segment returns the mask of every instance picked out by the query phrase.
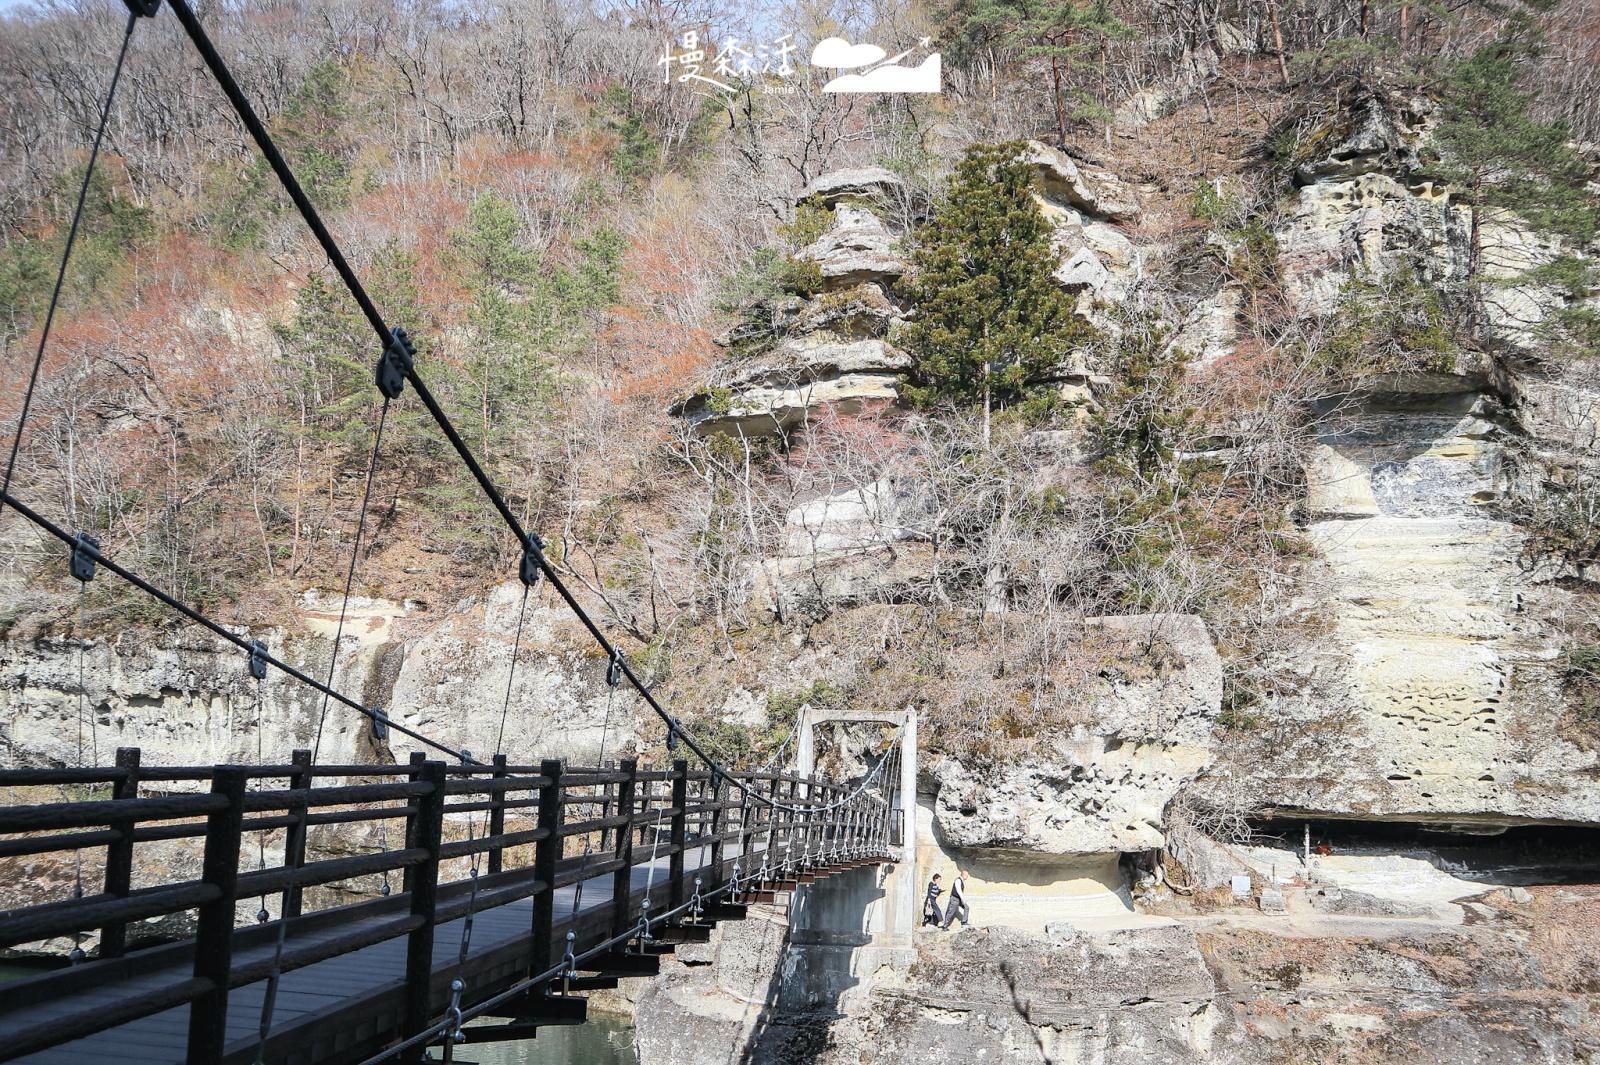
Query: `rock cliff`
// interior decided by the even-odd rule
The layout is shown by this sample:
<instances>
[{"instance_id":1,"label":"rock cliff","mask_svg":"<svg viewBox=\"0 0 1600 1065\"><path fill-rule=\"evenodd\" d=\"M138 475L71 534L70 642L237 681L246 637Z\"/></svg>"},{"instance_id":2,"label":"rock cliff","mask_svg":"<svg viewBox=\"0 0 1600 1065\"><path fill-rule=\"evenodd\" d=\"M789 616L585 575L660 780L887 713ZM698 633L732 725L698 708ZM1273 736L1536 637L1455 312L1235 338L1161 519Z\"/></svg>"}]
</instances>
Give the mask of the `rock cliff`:
<instances>
[{"instance_id":1,"label":"rock cliff","mask_svg":"<svg viewBox=\"0 0 1600 1065\"><path fill-rule=\"evenodd\" d=\"M246 655L198 627L150 631L131 630L91 639L82 647L73 639L0 640L0 739L11 765L78 765L80 731L85 759L108 763L116 746L141 746L146 764L191 765L286 759L292 749L318 747L319 760L335 763L405 758L420 746L399 732L377 739L365 717L334 701L324 710L320 695L274 670L258 685L248 676ZM512 582L436 613L418 605L356 600L340 641L334 685L440 742L484 757L495 750L508 682L512 683L503 750L593 759L605 731L607 757L616 757L634 742L637 724L632 700L612 698L604 682L605 661L591 657L562 607L531 601L514 673L510 665L522 586ZM338 620L338 598L303 598L295 627L240 632L265 643L270 652L311 675L326 679Z\"/></svg>"}]
</instances>

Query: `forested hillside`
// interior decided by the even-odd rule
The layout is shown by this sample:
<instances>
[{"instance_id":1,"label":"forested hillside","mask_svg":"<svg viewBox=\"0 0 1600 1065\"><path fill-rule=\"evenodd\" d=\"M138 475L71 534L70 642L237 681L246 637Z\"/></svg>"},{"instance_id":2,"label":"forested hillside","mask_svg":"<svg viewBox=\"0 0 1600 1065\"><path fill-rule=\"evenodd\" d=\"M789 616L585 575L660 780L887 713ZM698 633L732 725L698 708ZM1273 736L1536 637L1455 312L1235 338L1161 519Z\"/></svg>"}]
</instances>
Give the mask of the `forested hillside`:
<instances>
[{"instance_id":1,"label":"forested hillside","mask_svg":"<svg viewBox=\"0 0 1600 1065\"><path fill-rule=\"evenodd\" d=\"M1225 726L1256 730L1271 698L1307 684L1301 650L1328 632L1315 547L1302 533L1312 415L1371 377L1452 369L1494 347L1483 285L1443 286L1424 272L1351 273L1349 291L1310 314L1276 235L1331 146L1350 142L1368 105L1422 108L1431 139L1405 173L1474 206L1514 211L1563 251L1538 268L1562 297L1521 360L1583 375L1597 332L1588 297L1600 23L1584 0L1560 4L1005 0L723 9L714 4L599 7L553 0L424 4L260 2L201 5L211 32L387 316L417 337L422 371L521 514L648 668L692 710L717 710L701 670L742 677L784 642L878 648L852 675L808 694L875 704L934 698L936 743L973 760L1007 758L1074 714L1075 692L1102 679L1077 647L1084 617L1140 612L1200 614L1223 652ZM170 16L137 27L17 465L13 491L181 597L243 624L281 623L306 588L340 589L349 565L381 399L370 381L377 350L352 304ZM904 190L894 248L910 268L880 296L895 306L887 338L912 360L899 398L849 417L820 408L800 429L756 436L698 431L668 408L705 385L715 366L771 352L798 301L856 298L795 255L830 230L839 208L796 197L829 172L883 166ZM2 424L13 426L124 18L120 6L85 1L13 7L0 26L0 332L5 370ZM409 395L389 413L355 572L358 592L447 603L513 575L514 546ZM664 77L659 59L685 34L775 36L774 26L808 42L830 35L944 49L947 91L939 96L827 96L813 68L710 95ZM890 473L914 484L920 525L891 551L916 577L830 585L811 566L812 595L772 586L799 507L844 490L865 491ZM1063 256L1048 227L1031 226L1030 138L1126 183L1130 265L1110 292L1049 283ZM19 637L76 625L76 589L59 554L7 515L5 620ZM1573 562L1593 556L1592 474L1573 467L1555 494L1510 493L1503 505ZM1219 287L1234 295L1228 357L1205 360L1179 328ZM149 604L104 580L88 589L89 630L161 619ZM999 292L961 286L965 274L1019 277ZM1016 235L1008 249L980 247L997 230Z\"/></svg>"}]
</instances>

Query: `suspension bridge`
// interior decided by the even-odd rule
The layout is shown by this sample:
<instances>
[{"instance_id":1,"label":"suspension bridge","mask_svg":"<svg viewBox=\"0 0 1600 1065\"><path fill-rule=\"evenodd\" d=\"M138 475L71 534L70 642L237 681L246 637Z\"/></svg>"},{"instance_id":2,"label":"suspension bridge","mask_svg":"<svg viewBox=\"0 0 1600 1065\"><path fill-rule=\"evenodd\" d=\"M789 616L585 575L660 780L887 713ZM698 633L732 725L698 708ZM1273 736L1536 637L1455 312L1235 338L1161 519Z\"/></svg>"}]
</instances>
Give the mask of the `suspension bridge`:
<instances>
[{"instance_id":1,"label":"suspension bridge","mask_svg":"<svg viewBox=\"0 0 1600 1065\"><path fill-rule=\"evenodd\" d=\"M718 921L743 918L747 907L898 859L914 848L915 716L911 709L866 717L897 730L862 778L848 785L816 776L811 717L801 720L800 770L728 768L664 707L563 581L537 537L525 529L428 388L406 330L386 324L186 0L166 2L378 337L375 384L382 397L364 491L369 497L390 403L410 387L521 549L523 592L546 580L609 658L608 685L629 685L664 725L668 749L694 755L655 769L631 760L580 767L549 759L523 763L498 749L487 763L411 728L333 686L270 654L264 645L185 603L108 555L89 531L64 529L12 492L13 475L82 211L130 42L140 21L164 15L160 0L124 0L129 14L22 404L0 495L0 505L60 543L81 587L107 571L239 649L243 666L258 680L273 668L322 693L322 715L337 701L420 746L407 765L330 765L299 749L287 763L182 767L145 765L137 748L119 748L114 765L0 769L0 871L61 897L0 911L0 948L72 941L68 967L5 983L0 998L0 1061L361 1065L453 1057L457 1044L528 1039L542 1026L583 1022L587 993L654 972L678 944L707 941ZM335 639L334 661L367 520L364 495ZM909 914L915 885L904 876L896 908Z\"/></svg>"},{"instance_id":2,"label":"suspension bridge","mask_svg":"<svg viewBox=\"0 0 1600 1065\"><path fill-rule=\"evenodd\" d=\"M0 771L0 788L110 789L110 798L0 809L0 858L99 851L100 892L0 914L0 947L98 931L97 957L5 987L0 999L0 1060L38 1062L334 1063L420 1060L429 1044L496 1041L530 1038L541 1025L581 1023L585 992L617 986L619 977L652 975L677 943L706 941L717 921L743 917L746 907L851 869L893 861L903 832L896 796L901 778L897 746L879 765L884 788L852 788L774 771L691 770L686 759L655 770L628 759L608 768L575 768L553 759L534 765L452 765L417 757L408 766L314 765L304 750L287 766L142 767L137 748L120 749L115 767ZM135 844L189 842L201 869L194 879L133 888ZM364 854L315 856L309 838L393 821L397 846ZM193 938L132 950L128 932L140 923L190 911L197 913ZM395 889L313 908L320 889L375 881ZM273 832L282 840L274 855L250 846ZM350 893L323 891L322 899L350 899Z\"/></svg>"}]
</instances>

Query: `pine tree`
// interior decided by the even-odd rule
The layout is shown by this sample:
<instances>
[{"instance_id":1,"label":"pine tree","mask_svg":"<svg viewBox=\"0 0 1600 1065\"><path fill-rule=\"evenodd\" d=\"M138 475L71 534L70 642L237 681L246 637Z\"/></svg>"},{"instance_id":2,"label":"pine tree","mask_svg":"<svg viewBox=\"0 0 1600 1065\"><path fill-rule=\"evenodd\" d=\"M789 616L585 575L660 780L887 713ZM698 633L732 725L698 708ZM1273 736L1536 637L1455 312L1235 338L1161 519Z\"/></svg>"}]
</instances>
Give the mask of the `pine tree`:
<instances>
[{"instance_id":1,"label":"pine tree","mask_svg":"<svg viewBox=\"0 0 1600 1065\"><path fill-rule=\"evenodd\" d=\"M971 67L981 60L989 67L991 107L997 110L1000 69L1007 59L1048 61L1058 135L1065 144L1069 122L1109 117L1104 106L1103 76L1099 102L1088 89L1070 86L1074 65L1104 57L1104 47L1111 42L1131 39L1135 30L1117 17L1103 0L954 0L943 14L945 26L940 43L957 67Z\"/></svg>"},{"instance_id":2,"label":"pine tree","mask_svg":"<svg viewBox=\"0 0 1600 1065\"><path fill-rule=\"evenodd\" d=\"M1542 123L1528 116L1535 94L1516 89L1520 69L1541 50L1534 28L1525 22L1514 22L1504 36L1453 67L1441 96L1441 118L1436 137L1442 149L1441 176L1464 189L1473 203L1513 210L1543 231L1561 234L1581 244L1592 238L1600 225L1593 197L1588 191L1589 169L1568 143L1570 132L1560 123Z\"/></svg>"},{"instance_id":3,"label":"pine tree","mask_svg":"<svg viewBox=\"0 0 1600 1065\"><path fill-rule=\"evenodd\" d=\"M917 272L908 289L918 314L903 336L915 359L905 396L915 404L928 407L942 400L984 401L986 410L1022 401L1041 372L1063 361L1070 348L1087 340L1093 331L1072 312L1072 300L1051 276L1059 265L1060 253L1051 243L1052 226L1033 200L1032 169L1023 159L1023 144L972 145L947 184L932 221L921 229L912 257Z\"/></svg>"},{"instance_id":4,"label":"pine tree","mask_svg":"<svg viewBox=\"0 0 1600 1065\"><path fill-rule=\"evenodd\" d=\"M1108 4L1101 2L1082 3L1078 0L1032 0L1023 9L1024 15L1011 34L1021 45L1021 59L1048 59L1050 66L1053 101L1061 143L1066 143L1068 120L1109 119L1110 115L1103 101L1097 102L1088 90L1066 86L1074 65L1104 57L1103 49L1111 42L1130 39L1134 34L1133 29L1113 14Z\"/></svg>"}]
</instances>

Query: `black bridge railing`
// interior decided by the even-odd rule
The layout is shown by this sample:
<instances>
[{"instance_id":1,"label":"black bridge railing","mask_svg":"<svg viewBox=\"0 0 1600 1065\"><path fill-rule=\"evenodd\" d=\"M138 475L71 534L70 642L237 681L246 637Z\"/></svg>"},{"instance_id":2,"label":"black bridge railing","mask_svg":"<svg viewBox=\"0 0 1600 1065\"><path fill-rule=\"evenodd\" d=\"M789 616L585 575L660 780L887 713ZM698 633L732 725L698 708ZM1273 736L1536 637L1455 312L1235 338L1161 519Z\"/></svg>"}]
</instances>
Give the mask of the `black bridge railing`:
<instances>
[{"instance_id":1,"label":"black bridge railing","mask_svg":"<svg viewBox=\"0 0 1600 1065\"><path fill-rule=\"evenodd\" d=\"M118 1059L200 1063L271 1061L355 1062L388 1052L416 1062L429 1042L525 1037L540 1023L570 1023L572 992L653 970L666 943L703 938L712 923L815 878L887 860L900 827L892 790L898 771L882 774L879 789L827 783L780 773L641 768L634 760L603 768L576 768L551 759L536 765L450 765L417 757L403 766L313 765L304 750L282 766L145 767L136 748L122 748L113 768L0 770L0 785L15 805L0 807L0 877L16 906L0 911L0 949L71 939L75 965L0 986L0 1062L43 1052L38 1061L89 1060L115 1046ZM497 1029L462 1026L478 1014L512 1019ZM167 932L155 941L143 932L154 922ZM58 897L27 898L42 883ZM174 916L187 934L173 939Z\"/></svg>"}]
</instances>

